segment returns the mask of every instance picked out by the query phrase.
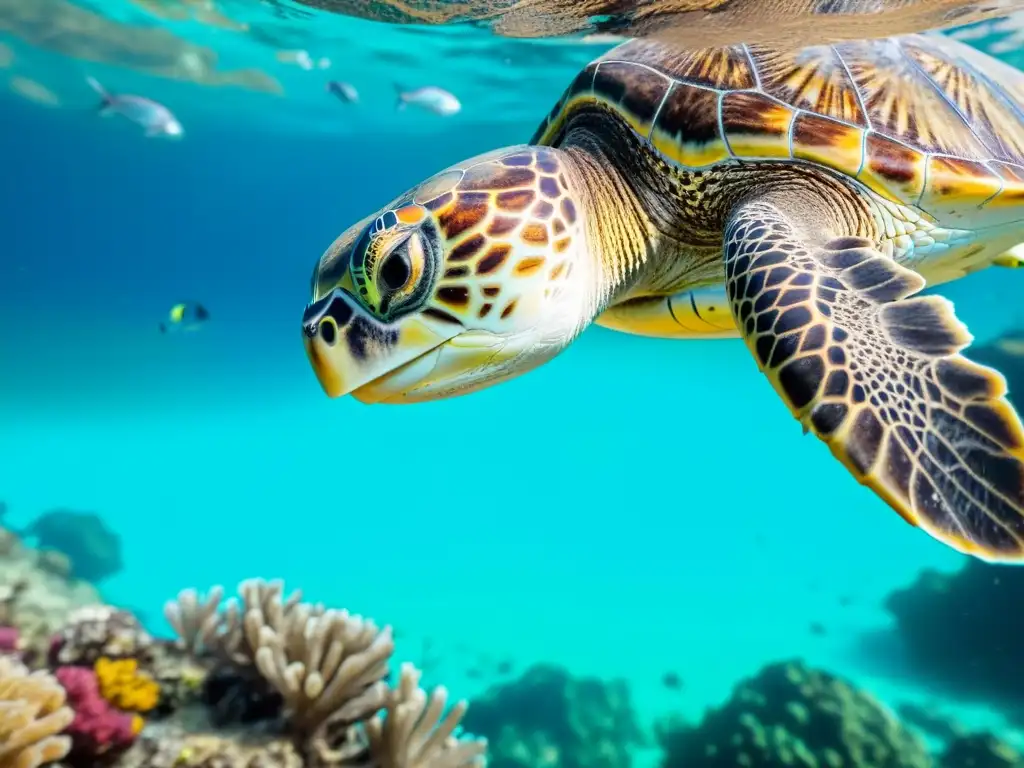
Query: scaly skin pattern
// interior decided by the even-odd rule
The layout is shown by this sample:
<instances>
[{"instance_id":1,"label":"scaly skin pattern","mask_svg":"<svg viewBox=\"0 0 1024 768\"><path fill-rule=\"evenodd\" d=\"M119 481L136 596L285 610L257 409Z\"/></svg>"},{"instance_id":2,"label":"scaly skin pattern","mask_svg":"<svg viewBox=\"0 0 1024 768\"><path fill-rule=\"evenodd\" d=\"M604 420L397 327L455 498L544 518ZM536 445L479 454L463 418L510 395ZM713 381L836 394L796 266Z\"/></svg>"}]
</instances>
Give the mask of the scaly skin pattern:
<instances>
[{"instance_id":1,"label":"scaly skin pattern","mask_svg":"<svg viewBox=\"0 0 1024 768\"><path fill-rule=\"evenodd\" d=\"M822 238L831 228L816 228L813 210L787 199L776 205L767 197L740 206L729 219L724 236L728 299L751 353L793 415L825 443L857 480L871 488L905 519L962 552L995 561L1016 561L1024 558L1024 427L1006 397L1006 383L1001 375L960 355L972 339L947 300L937 296L913 296L925 286L925 279L877 251L872 240L853 237Z\"/></svg>"},{"instance_id":2,"label":"scaly skin pattern","mask_svg":"<svg viewBox=\"0 0 1024 768\"><path fill-rule=\"evenodd\" d=\"M579 215L573 197L568 194L569 185L560 153L544 147L527 147L484 155L438 174L412 192L398 198L377 215L370 217L362 235L372 244L360 249L350 238L337 241L319 267L321 283L337 283L348 269L359 293L374 292L368 301L369 309L380 310L373 279L363 277L389 248L389 230L376 225L395 213L419 220L427 218L447 257L435 280L425 310L442 321L465 323L474 322L486 328L515 316L524 287L542 282L544 298L556 298L576 268L574 243L580 236ZM349 253L360 254L350 261Z\"/></svg>"}]
</instances>

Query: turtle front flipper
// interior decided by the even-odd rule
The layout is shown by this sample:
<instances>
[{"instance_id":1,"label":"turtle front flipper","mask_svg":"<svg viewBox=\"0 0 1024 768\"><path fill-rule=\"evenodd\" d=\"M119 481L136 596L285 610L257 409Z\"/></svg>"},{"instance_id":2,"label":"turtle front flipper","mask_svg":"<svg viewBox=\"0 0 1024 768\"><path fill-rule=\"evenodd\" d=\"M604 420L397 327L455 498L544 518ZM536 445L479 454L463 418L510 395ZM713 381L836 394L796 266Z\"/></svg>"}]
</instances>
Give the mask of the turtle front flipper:
<instances>
[{"instance_id":1,"label":"turtle front flipper","mask_svg":"<svg viewBox=\"0 0 1024 768\"><path fill-rule=\"evenodd\" d=\"M666 295L655 295L635 297L609 307L595 319L595 324L617 331L646 337L682 339L717 338L735 338L739 335L726 298L724 286L717 285Z\"/></svg>"},{"instance_id":2,"label":"turtle front flipper","mask_svg":"<svg viewBox=\"0 0 1024 768\"><path fill-rule=\"evenodd\" d=\"M994 563L1024 560L1024 427L1007 399L1004 376L958 354L972 339L948 300L935 296L911 297L923 288L926 280L878 252L871 241L860 237L823 237L808 221L807 212L763 199L742 204L730 217L724 235L727 293L735 320L763 372L804 427L815 433L860 482L870 487L909 522L956 549Z\"/></svg>"}]
</instances>

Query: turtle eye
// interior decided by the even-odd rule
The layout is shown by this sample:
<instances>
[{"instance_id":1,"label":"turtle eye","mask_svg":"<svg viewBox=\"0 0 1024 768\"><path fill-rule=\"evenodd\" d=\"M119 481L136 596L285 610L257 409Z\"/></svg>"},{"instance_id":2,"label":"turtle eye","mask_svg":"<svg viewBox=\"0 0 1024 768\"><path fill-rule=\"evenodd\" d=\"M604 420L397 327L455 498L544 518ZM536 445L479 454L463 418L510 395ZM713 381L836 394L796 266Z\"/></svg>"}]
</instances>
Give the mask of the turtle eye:
<instances>
[{"instance_id":1,"label":"turtle eye","mask_svg":"<svg viewBox=\"0 0 1024 768\"><path fill-rule=\"evenodd\" d=\"M381 262L377 277L379 288L382 294L396 300L400 300L415 290L424 269L424 247L419 232L413 231L390 250Z\"/></svg>"},{"instance_id":2,"label":"turtle eye","mask_svg":"<svg viewBox=\"0 0 1024 768\"><path fill-rule=\"evenodd\" d=\"M401 290L405 286L412 274L412 267L406 247L403 245L388 256L382 265L379 276L383 288L387 291L392 292Z\"/></svg>"}]
</instances>

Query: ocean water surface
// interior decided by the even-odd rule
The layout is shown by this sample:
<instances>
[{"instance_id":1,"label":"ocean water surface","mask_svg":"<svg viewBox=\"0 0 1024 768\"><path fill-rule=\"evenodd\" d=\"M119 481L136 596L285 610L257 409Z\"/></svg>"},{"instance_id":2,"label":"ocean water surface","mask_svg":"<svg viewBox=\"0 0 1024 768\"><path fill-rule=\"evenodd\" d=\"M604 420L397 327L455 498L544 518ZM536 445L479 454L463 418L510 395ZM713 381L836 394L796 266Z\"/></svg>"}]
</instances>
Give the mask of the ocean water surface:
<instances>
[{"instance_id":1,"label":"ocean water surface","mask_svg":"<svg viewBox=\"0 0 1024 768\"><path fill-rule=\"evenodd\" d=\"M233 585L247 576L280 577L312 598L391 623L402 631L399 653L415 658L424 637L446 651L433 675L459 695L474 696L482 683L469 675L473 653L563 664L574 672L627 678L644 720L675 710L692 719L726 698L736 680L777 659L799 657L849 676L887 702L933 698L935 693L903 671L899 647L867 645L864 639L892 624L881 601L928 566L952 572L966 560L907 525L832 459L824 445L801 432L739 341L655 341L591 327L565 354L527 376L468 397L408 407L368 406L324 397L301 348L300 321L316 259L340 232L419 180L474 153L526 141L578 69L609 47L608 42L506 40L472 27L407 28L325 14L279 18L264 12L238 21L167 4L41 1L76 21L54 37L9 8L0 14L5 90L0 96L0 236L0 492L17 524L58 506L99 512L124 540L125 568L102 586L106 600L147 609L153 631L167 631L159 607L185 586ZM943 289L981 344L1020 324L1024 277L991 269ZM125 120L98 118L88 75L115 92L142 93L171 107L186 129L183 141L152 141ZM458 96L464 109L452 118L395 108L394 84L443 86ZM172 304L185 299L203 302L212 318L199 333L162 335L157 328ZM1010 62L1020 61L1018 26L1007 23L958 34ZM952 700L961 716L1015 738L994 704ZM329 78L354 83L360 102L345 105L323 90ZM681 695L660 682L667 670L677 670L687 683Z\"/></svg>"}]
</instances>

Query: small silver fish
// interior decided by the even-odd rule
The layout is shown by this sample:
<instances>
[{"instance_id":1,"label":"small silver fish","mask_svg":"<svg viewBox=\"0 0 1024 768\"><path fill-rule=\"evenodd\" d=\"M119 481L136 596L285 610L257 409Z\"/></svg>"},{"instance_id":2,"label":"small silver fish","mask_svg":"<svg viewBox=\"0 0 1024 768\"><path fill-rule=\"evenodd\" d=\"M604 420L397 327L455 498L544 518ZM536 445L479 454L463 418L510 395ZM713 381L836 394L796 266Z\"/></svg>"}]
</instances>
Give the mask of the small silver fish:
<instances>
[{"instance_id":1,"label":"small silver fish","mask_svg":"<svg viewBox=\"0 0 1024 768\"><path fill-rule=\"evenodd\" d=\"M93 77L86 77L87 82L100 96L99 114L104 117L118 114L139 125L144 129L144 135L148 137L165 137L180 138L184 133L182 125L169 109L161 104L145 97L125 94L114 94L108 91Z\"/></svg>"},{"instance_id":2,"label":"small silver fish","mask_svg":"<svg viewBox=\"0 0 1024 768\"><path fill-rule=\"evenodd\" d=\"M329 81L326 85L326 90L330 93L334 94L338 99L345 103L355 103L359 101L359 96L357 90L350 83L338 81Z\"/></svg>"},{"instance_id":3,"label":"small silver fish","mask_svg":"<svg viewBox=\"0 0 1024 768\"><path fill-rule=\"evenodd\" d=\"M402 109L409 104L420 107L440 116L451 116L461 111L461 105L458 99L451 93L441 88L434 86L427 86L408 91L396 84L395 88L397 93L397 108Z\"/></svg>"}]
</instances>

